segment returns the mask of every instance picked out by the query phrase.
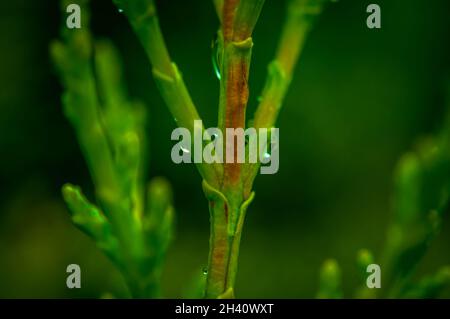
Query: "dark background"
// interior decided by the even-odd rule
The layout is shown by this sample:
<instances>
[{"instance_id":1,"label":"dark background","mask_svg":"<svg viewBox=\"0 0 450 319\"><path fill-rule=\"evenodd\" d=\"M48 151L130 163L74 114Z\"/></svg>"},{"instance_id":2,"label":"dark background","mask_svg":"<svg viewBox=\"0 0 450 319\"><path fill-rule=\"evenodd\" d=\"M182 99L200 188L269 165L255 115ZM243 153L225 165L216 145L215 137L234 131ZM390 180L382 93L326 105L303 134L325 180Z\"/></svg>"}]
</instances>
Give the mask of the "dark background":
<instances>
[{"instance_id":1,"label":"dark background","mask_svg":"<svg viewBox=\"0 0 450 319\"><path fill-rule=\"evenodd\" d=\"M445 0L391 1L373 1L382 7L382 27L379 31L366 28L366 7L371 1L343 0L328 6L310 35L279 119L280 135L280 169L277 175L258 176L255 186L256 198L249 210L243 236L236 290L238 297L315 297L319 267L327 257L337 258L342 267L345 295L350 298L357 283L355 256L357 249L367 246L380 256L391 211L392 193L392 173L401 154L412 148L419 137L437 131L442 123L445 106L445 87L449 77L449 2ZM61 184L70 181L92 191L90 178L72 129L62 114L60 100L61 88L48 57L48 43L58 36L61 19L57 1L17 1L1 1L0 8L0 297L99 297L108 291L120 297L124 285L119 274L86 236L72 226L60 193ZM170 158L171 143L170 134L175 125L156 89L146 57L124 16L107 0L95 0L92 9L92 29L97 38L108 37L117 45L123 57L130 97L146 102L150 114L148 128L151 155L148 178L163 174L173 183L177 216L177 236L169 254L164 279L164 292L167 297L178 297L206 264L209 232L207 205L201 189L201 180L194 166L173 164ZM214 74L211 62L211 46L218 24L211 2L203 0L157 0L162 29L172 56L182 71L187 85L207 127L215 126L219 83ZM284 1L267 0L255 32L250 87L249 118L254 109L265 78L267 64L273 56L283 20ZM450 262L450 227L448 217L441 232L418 269L418 274L429 273ZM65 285L66 266L71 263L80 264L82 271L82 290L68 290Z\"/></svg>"}]
</instances>

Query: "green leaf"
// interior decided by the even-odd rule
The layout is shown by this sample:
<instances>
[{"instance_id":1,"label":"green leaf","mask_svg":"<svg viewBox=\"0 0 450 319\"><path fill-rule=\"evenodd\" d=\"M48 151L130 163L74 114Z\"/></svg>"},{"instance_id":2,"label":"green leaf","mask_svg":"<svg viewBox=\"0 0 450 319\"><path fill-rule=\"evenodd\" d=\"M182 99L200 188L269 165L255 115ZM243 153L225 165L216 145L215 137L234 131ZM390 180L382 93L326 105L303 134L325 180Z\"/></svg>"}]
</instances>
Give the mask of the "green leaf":
<instances>
[{"instance_id":1,"label":"green leaf","mask_svg":"<svg viewBox=\"0 0 450 319\"><path fill-rule=\"evenodd\" d=\"M113 234L111 225L101 211L87 200L82 193L80 188L67 183L62 189L62 193L72 215L72 219L73 223L92 238L93 238L99 248L116 263L121 264L122 262L120 257L118 241Z\"/></svg>"}]
</instances>

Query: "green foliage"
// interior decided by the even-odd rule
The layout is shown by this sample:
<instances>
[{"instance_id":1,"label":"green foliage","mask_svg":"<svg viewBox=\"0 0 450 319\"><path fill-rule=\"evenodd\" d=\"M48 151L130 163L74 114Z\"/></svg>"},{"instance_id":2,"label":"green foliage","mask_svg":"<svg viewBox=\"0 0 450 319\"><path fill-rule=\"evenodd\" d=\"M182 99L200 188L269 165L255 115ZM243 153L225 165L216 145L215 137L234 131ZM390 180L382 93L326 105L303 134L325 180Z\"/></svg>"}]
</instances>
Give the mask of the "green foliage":
<instances>
[{"instance_id":1,"label":"green foliage","mask_svg":"<svg viewBox=\"0 0 450 319\"><path fill-rule=\"evenodd\" d=\"M211 227L210 248L205 294L207 298L233 297L240 241L246 211L254 196L252 191L254 179L259 169L260 163L241 164L237 163L220 163L209 164L201 163L196 165L203 180L203 189L209 203ZM252 35L265 0L213 0L220 23L217 40L217 67L220 74L220 92L218 112L218 128L224 132L226 128L246 128L246 109L249 96L248 82L253 43ZM201 119L185 85L177 66L171 59L159 26L155 3L153 0L114 0L115 5L124 12L140 41L152 65L154 77L160 92L178 126L186 128L193 134L195 121ZM266 86L252 122L255 128L270 128L274 126L277 116L291 79L294 68L314 19L322 10L325 0L291 0L289 4L286 17L276 56L270 66Z\"/></svg>"},{"instance_id":2,"label":"green foliage","mask_svg":"<svg viewBox=\"0 0 450 319\"><path fill-rule=\"evenodd\" d=\"M320 271L320 277L319 290L316 298L325 299L337 299L342 297L341 284L341 271L337 262L333 259L328 259L330 260L325 261Z\"/></svg>"},{"instance_id":3,"label":"green foliage","mask_svg":"<svg viewBox=\"0 0 450 319\"><path fill-rule=\"evenodd\" d=\"M95 41L89 32L88 23L88 1L78 1L82 8L82 29L72 29L62 28L62 40L51 44L51 54L64 88L63 103L66 116L74 128L79 143L87 162L94 184L97 204L90 203L82 193L79 187L68 184L64 185L62 192L71 213L74 224L94 240L97 245L123 274L132 297L158 297L160 293L160 280L163 263L168 246L172 238L174 211L172 205L172 194L168 182L162 178L155 178L145 187L144 174L146 163L146 143L144 134L145 110L141 104L129 100L124 89L119 58L113 45L107 41ZM61 6L65 10L68 1L63 1Z\"/></svg>"},{"instance_id":4,"label":"green foliage","mask_svg":"<svg viewBox=\"0 0 450 319\"><path fill-rule=\"evenodd\" d=\"M159 297L160 279L165 254L171 241L174 216L170 186L163 178L154 178L146 189L144 182L147 153L144 133L145 109L140 103L130 101L124 89L118 55L110 42L94 40L89 32L87 2L79 0L83 10L83 28L70 30L62 28L62 41L52 43L51 53L65 89L63 98L64 112L74 128L81 148L86 159L95 186L96 204L87 200L79 187L68 184L63 187L63 196L72 214L73 222L94 240L98 246L122 272L133 297ZM368 249L357 252L356 264L361 283L354 291L357 298L392 297L435 298L450 282L450 272L448 266L419 280L413 280L414 272L438 233L449 204L450 182L450 111L442 130L434 136L423 139L409 152L400 159L394 175L394 191L391 223L387 231L386 244L379 260ZM198 163L197 167L203 180L202 187L209 204L211 226L210 249L207 269L188 292L188 296L215 298L234 298L240 240L247 209L254 197L253 184L260 164ZM248 82L252 55L253 40L252 36L265 0L213 0L220 23L217 40L217 67L220 74L220 96L218 106L218 128L247 128L246 108L249 96ZM151 0L112 0L124 12L152 64L152 73L161 94L177 125L186 128L194 135L194 121L201 119L177 66L171 59L159 24L155 2ZM253 118L248 122L256 128L270 128L274 126L308 34L327 1L323 0L291 0L286 11L286 18L274 59L269 65L266 82ZM342 273L336 260L326 260L320 271L318 298L343 298ZM366 287L367 266L378 262L383 270L381 291ZM63 1L64 8L69 2Z\"/></svg>"},{"instance_id":5,"label":"green foliage","mask_svg":"<svg viewBox=\"0 0 450 319\"><path fill-rule=\"evenodd\" d=\"M412 281L414 271L427 252L433 240L439 232L444 214L448 212L450 188L450 147L449 143L450 121L450 108L441 130L436 136L421 139L414 150L404 154L398 163L394 176L393 216L387 232L387 236L382 258L378 263L369 251L360 251L357 260L358 266L364 272L368 264L379 263L382 270L382 288L380 292L367 288L364 284L357 289L356 296L363 298L385 297L394 298L428 298L435 297L449 284L448 267L443 268L435 274L421 279L417 282Z\"/></svg>"},{"instance_id":6,"label":"green foliage","mask_svg":"<svg viewBox=\"0 0 450 319\"><path fill-rule=\"evenodd\" d=\"M436 273L425 277L418 282L405 289L405 292L402 297L407 298L438 298L441 292L450 285L450 267L447 266L442 268Z\"/></svg>"},{"instance_id":7,"label":"green foliage","mask_svg":"<svg viewBox=\"0 0 450 319\"><path fill-rule=\"evenodd\" d=\"M436 137L430 137L419 142L416 151L405 155L400 161L395 176L395 189L394 212L392 224L388 230L385 253L382 265L386 267L387 295L393 297L400 297L405 295L407 289L419 289L409 284L413 272L439 231L443 216L448 211L450 184L450 151L447 134L450 124L447 120L442 130Z\"/></svg>"}]
</instances>

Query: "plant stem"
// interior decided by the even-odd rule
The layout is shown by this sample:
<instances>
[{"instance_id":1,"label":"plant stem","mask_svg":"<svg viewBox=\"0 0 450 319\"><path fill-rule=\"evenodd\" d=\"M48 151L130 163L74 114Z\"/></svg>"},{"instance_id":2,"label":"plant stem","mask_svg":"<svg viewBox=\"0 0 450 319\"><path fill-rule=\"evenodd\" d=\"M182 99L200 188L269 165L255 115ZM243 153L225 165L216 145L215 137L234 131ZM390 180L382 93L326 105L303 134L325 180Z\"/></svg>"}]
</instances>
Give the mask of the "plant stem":
<instances>
[{"instance_id":1,"label":"plant stem","mask_svg":"<svg viewBox=\"0 0 450 319\"><path fill-rule=\"evenodd\" d=\"M209 203L211 229L210 240L210 248L208 262L208 269L205 293L205 298L217 298L226 294L228 299L234 297L234 286L237 270L241 235L247 208L254 198L254 193L241 205L237 205L237 201L230 201L220 192L213 188L205 182L203 182L203 188ZM233 214L239 218L235 223L229 217Z\"/></svg>"},{"instance_id":2,"label":"plant stem","mask_svg":"<svg viewBox=\"0 0 450 319\"><path fill-rule=\"evenodd\" d=\"M234 285L236 276L240 242L246 209L255 194L244 191L243 174L244 165L238 162L238 151L236 145L244 140L243 131L236 131L231 141L227 138L224 148L224 154L232 154L232 162L226 161L223 166L223 175L218 188L214 189L206 183L203 184L204 191L209 203L211 230L207 280L205 294L206 298L234 297ZM221 74L218 126L223 132L229 129L245 129L247 103L249 94L248 81L253 42L251 36L264 2L263 0L223 0L222 14L218 14L222 24L219 39L222 51L220 64ZM215 7L220 8L221 4Z\"/></svg>"},{"instance_id":3,"label":"plant stem","mask_svg":"<svg viewBox=\"0 0 450 319\"><path fill-rule=\"evenodd\" d=\"M224 164L224 176L219 190L204 191L210 203L211 225L210 251L206 292L205 297L216 298L222 296L233 297L234 284L236 275L240 241L246 210L254 195L251 191L259 164L245 165L237 163L237 149L234 147L233 162ZM246 110L249 95L248 80L253 42L251 36L264 2L260 0L224 0L222 14L218 16L222 24L219 48L222 48L221 77L218 127L223 130L230 128L245 128ZM313 19L321 12L323 1L293 0L288 9L288 15L281 38L275 61L270 66L268 79L263 94L263 99L255 115L254 128L271 128L274 124L281 104L289 85L294 67L302 49L306 35L310 28ZM235 134L233 141L226 141L224 154L229 153L238 140L243 140L243 132Z\"/></svg>"}]
</instances>

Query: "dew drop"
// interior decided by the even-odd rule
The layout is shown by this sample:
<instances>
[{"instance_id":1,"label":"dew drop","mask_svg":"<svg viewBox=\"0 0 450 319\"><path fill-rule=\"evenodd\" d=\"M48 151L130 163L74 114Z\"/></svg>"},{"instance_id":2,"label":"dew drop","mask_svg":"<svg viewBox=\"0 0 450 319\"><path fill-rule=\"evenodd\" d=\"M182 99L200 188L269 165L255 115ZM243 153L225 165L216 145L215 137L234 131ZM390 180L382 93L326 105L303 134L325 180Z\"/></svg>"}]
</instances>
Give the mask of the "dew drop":
<instances>
[{"instance_id":1,"label":"dew drop","mask_svg":"<svg viewBox=\"0 0 450 319\"><path fill-rule=\"evenodd\" d=\"M219 80L221 80L221 76L219 64L219 56L220 52L219 47L219 42L217 36L213 39L211 47L212 48L211 53L211 58L213 66L214 72L216 76Z\"/></svg>"},{"instance_id":2,"label":"dew drop","mask_svg":"<svg viewBox=\"0 0 450 319\"><path fill-rule=\"evenodd\" d=\"M189 154L190 152L190 150L186 148L185 148L182 146L180 146L182 152L185 153Z\"/></svg>"},{"instance_id":3,"label":"dew drop","mask_svg":"<svg viewBox=\"0 0 450 319\"><path fill-rule=\"evenodd\" d=\"M122 8L118 8L118 12L121 13L123 13L124 10Z\"/></svg>"},{"instance_id":4,"label":"dew drop","mask_svg":"<svg viewBox=\"0 0 450 319\"><path fill-rule=\"evenodd\" d=\"M207 275L208 273L208 271L206 267L204 267L202 271L203 275Z\"/></svg>"}]
</instances>

